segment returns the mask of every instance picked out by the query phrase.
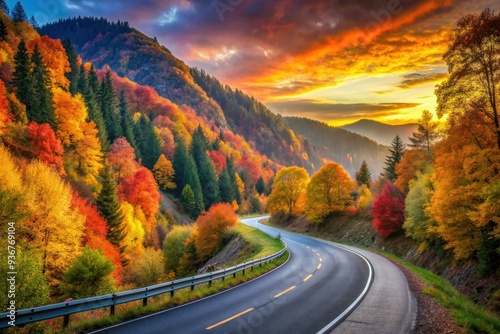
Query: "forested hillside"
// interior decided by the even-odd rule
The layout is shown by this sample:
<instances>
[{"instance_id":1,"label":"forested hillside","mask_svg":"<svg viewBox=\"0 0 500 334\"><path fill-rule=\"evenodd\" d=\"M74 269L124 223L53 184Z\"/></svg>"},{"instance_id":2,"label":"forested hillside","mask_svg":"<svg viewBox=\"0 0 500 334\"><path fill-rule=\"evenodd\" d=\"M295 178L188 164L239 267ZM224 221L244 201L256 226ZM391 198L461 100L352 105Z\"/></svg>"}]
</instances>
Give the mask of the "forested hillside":
<instances>
[{"instance_id":1,"label":"forested hillside","mask_svg":"<svg viewBox=\"0 0 500 334\"><path fill-rule=\"evenodd\" d=\"M378 176L383 171L385 158L388 153L387 147L379 144L374 141L367 138L350 132L340 128L331 127L324 123L306 118L292 117L284 117L283 119L286 125L296 133L307 138L309 145L309 149L315 154L312 156L320 156L327 160L334 161L340 163L353 179L356 172L364 160L368 165L370 171L374 177Z\"/></svg>"},{"instance_id":2,"label":"forested hillside","mask_svg":"<svg viewBox=\"0 0 500 334\"><path fill-rule=\"evenodd\" d=\"M17 300L16 308L20 309L73 298L82 298L129 288L149 285L192 273L223 246L227 229L237 221L236 213L262 212L265 208L265 195L270 181L280 166L259 152L241 136L227 129L223 130L185 104L179 105L159 95L153 88L140 85L106 67L98 70L92 62L84 62L69 40L62 41L39 35L27 21L21 4L12 12L15 21L0 11L0 161L0 223L3 230L14 229L16 238ZM176 218L161 205L160 190L175 199L186 213L196 220L193 225L176 227ZM0 254L2 271L7 272L7 252ZM127 24L117 24L113 26L117 31L128 31ZM7 294L1 294L0 304L7 307ZM7 238L1 238L2 248L7 249ZM0 289L7 290L5 280L0 285Z\"/></svg>"},{"instance_id":3,"label":"forested hillside","mask_svg":"<svg viewBox=\"0 0 500 334\"><path fill-rule=\"evenodd\" d=\"M248 142L272 160L283 165L297 165L304 166L310 171L321 166L314 166L308 159L320 161L318 158L310 157L303 142L296 138L295 134L284 125L282 121L256 100L239 91L223 85L215 79L196 69L192 70L180 60L176 58L164 47L160 45L152 38L148 37L124 23L112 23L102 19L86 17L60 20L41 28L39 32L62 40L69 38L75 46L76 51L80 53L84 61L91 61L98 68L107 65L120 76L124 76L138 83L155 88L158 93L180 106L184 104L193 109L196 113L222 130L231 130L236 134L243 136Z\"/></svg>"}]
</instances>

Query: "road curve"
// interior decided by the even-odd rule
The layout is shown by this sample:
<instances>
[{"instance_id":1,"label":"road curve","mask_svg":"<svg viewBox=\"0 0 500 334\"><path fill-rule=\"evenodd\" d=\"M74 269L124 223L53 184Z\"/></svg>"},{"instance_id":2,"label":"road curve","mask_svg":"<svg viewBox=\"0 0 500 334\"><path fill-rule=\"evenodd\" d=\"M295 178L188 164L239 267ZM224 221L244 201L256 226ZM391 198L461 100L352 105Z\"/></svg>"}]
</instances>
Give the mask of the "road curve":
<instances>
[{"instance_id":1,"label":"road curve","mask_svg":"<svg viewBox=\"0 0 500 334\"><path fill-rule=\"evenodd\" d=\"M355 250L346 248L309 237L258 224L259 218L242 220L245 224L256 227L273 236L279 235L287 244L291 254L287 263L264 276L223 292L198 301L96 331L96 333L205 333L209 334L216 333L328 333L337 327L358 305L369 288L375 275L369 262ZM393 317L399 321L404 321L408 312L404 309L400 311L403 316ZM399 323L393 328L402 328Z\"/></svg>"}]
</instances>

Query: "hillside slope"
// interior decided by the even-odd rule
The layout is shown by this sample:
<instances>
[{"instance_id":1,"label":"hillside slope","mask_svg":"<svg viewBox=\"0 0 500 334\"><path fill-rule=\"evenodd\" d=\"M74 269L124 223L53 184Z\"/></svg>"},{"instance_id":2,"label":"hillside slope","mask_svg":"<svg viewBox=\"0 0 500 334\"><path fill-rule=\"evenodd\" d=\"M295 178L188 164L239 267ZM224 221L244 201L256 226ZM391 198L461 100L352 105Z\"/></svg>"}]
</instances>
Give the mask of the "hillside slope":
<instances>
[{"instance_id":1,"label":"hillside slope","mask_svg":"<svg viewBox=\"0 0 500 334\"><path fill-rule=\"evenodd\" d=\"M405 143L409 143L408 137L411 137L413 132L415 132L417 128L417 124L413 123L398 125L391 125L371 120L362 119L354 123L342 126L341 128L346 130L369 138L376 141L380 144L390 146L393 138L397 135L399 135Z\"/></svg>"},{"instance_id":2,"label":"hillside slope","mask_svg":"<svg viewBox=\"0 0 500 334\"><path fill-rule=\"evenodd\" d=\"M107 65L120 76L126 77L140 84L153 87L162 96L180 106L184 104L192 108L198 114L224 131L229 130L241 135L249 142L253 143L257 149L275 161L283 165L302 165L312 172L315 168L310 162L302 144L288 128L274 115L252 98L239 91L234 92L230 89L218 90L222 95L213 94L212 81L189 68L185 63L178 59L166 48L153 39L132 28L126 23L111 23L104 19L90 18L73 18L58 21L40 28L40 33L63 40L69 38L84 61L90 61L98 68ZM230 101L230 104L225 104L221 101Z\"/></svg>"}]
</instances>

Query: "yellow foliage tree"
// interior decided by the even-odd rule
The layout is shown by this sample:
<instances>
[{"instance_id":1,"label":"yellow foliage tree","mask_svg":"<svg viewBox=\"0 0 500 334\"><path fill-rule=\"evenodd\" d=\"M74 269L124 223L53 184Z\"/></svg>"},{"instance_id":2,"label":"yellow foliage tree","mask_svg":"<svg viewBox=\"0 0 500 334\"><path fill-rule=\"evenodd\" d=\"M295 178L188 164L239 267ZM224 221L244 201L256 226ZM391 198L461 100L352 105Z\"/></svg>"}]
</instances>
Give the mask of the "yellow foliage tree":
<instances>
[{"instance_id":1,"label":"yellow foliage tree","mask_svg":"<svg viewBox=\"0 0 500 334\"><path fill-rule=\"evenodd\" d=\"M125 227L124 231L126 234L123 243L126 249L124 256L126 260L130 261L136 258L140 257L144 250L144 246L143 245L145 233L141 220L136 215L134 208L131 204L127 202L123 202L121 205L121 211L123 215L123 223ZM145 220L143 212L139 213L142 215Z\"/></svg>"},{"instance_id":2,"label":"yellow foliage tree","mask_svg":"<svg viewBox=\"0 0 500 334\"><path fill-rule=\"evenodd\" d=\"M324 165L318 172L314 174L307 188L306 211L307 218L312 222L317 223L321 222L327 215L333 212L339 212L344 210L352 202L352 198L351 194L355 188L355 182L352 181L341 165L332 162Z\"/></svg>"},{"instance_id":3,"label":"yellow foliage tree","mask_svg":"<svg viewBox=\"0 0 500 334\"><path fill-rule=\"evenodd\" d=\"M358 192L359 196L357 202L357 207L361 209L365 209L369 207L372 204L373 200L372 194L369 188L364 184L362 184L359 188Z\"/></svg>"},{"instance_id":4,"label":"yellow foliage tree","mask_svg":"<svg viewBox=\"0 0 500 334\"><path fill-rule=\"evenodd\" d=\"M24 186L26 193L25 207L31 216L22 222L19 234L20 238L29 243L31 247L38 250L42 253L43 265L43 271L48 280L50 286L54 287L59 285L62 275L74 257L78 256L81 252L85 218L75 210L71 209L71 188L61 180L56 172L41 162L35 161L27 166L24 173Z\"/></svg>"},{"instance_id":5,"label":"yellow foliage tree","mask_svg":"<svg viewBox=\"0 0 500 334\"><path fill-rule=\"evenodd\" d=\"M296 215L302 213L304 209L307 186L309 182L309 176L306 170L303 168L295 166L283 168L279 171L274 179L272 190L267 202L267 207L270 213L274 214L281 211Z\"/></svg>"},{"instance_id":6,"label":"yellow foliage tree","mask_svg":"<svg viewBox=\"0 0 500 334\"><path fill-rule=\"evenodd\" d=\"M153 173L156 180L161 188L171 190L176 188L176 185L174 181L175 172L173 168L172 162L166 158L164 154L161 154L153 169Z\"/></svg>"},{"instance_id":7,"label":"yellow foliage tree","mask_svg":"<svg viewBox=\"0 0 500 334\"><path fill-rule=\"evenodd\" d=\"M80 94L78 94L74 97L68 92L59 87L55 87L53 90L54 110L56 118L57 128L57 135L65 146L74 146L79 141L83 140L85 136L84 129L82 128L85 123L88 116L87 109L84 100Z\"/></svg>"},{"instance_id":8,"label":"yellow foliage tree","mask_svg":"<svg viewBox=\"0 0 500 334\"><path fill-rule=\"evenodd\" d=\"M85 134L84 138L76 143L74 151L76 154L76 158L78 162L77 169L79 174L79 178L89 185L95 186L99 185L97 179L101 170L103 167L103 156L101 144L98 135L98 131L94 122L90 121L82 124L81 127Z\"/></svg>"}]
</instances>

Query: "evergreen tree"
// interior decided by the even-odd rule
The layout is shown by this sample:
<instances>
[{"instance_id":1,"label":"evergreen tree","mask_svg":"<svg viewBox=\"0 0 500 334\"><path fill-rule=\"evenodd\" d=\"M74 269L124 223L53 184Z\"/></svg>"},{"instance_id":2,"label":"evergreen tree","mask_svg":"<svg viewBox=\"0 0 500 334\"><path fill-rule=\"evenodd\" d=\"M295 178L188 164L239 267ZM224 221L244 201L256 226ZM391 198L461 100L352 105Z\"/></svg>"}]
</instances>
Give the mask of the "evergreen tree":
<instances>
[{"instance_id":1,"label":"evergreen tree","mask_svg":"<svg viewBox=\"0 0 500 334\"><path fill-rule=\"evenodd\" d=\"M3 11L5 15L9 16L10 12L10 11L7 4L6 4L5 0L0 0L0 10L2 10Z\"/></svg>"},{"instance_id":2,"label":"evergreen tree","mask_svg":"<svg viewBox=\"0 0 500 334\"><path fill-rule=\"evenodd\" d=\"M6 41L6 40L8 33L7 27L3 20L0 19L0 41Z\"/></svg>"},{"instance_id":3,"label":"evergreen tree","mask_svg":"<svg viewBox=\"0 0 500 334\"><path fill-rule=\"evenodd\" d=\"M138 122L134 124L134 132L136 144L141 155L142 159L143 165L152 170L156 162L161 154L161 147L159 139L155 132L152 124L143 113Z\"/></svg>"},{"instance_id":4,"label":"evergreen tree","mask_svg":"<svg viewBox=\"0 0 500 334\"><path fill-rule=\"evenodd\" d=\"M265 183L262 177L263 176L261 176L256 183L256 190L259 195L263 194L265 191Z\"/></svg>"},{"instance_id":5,"label":"evergreen tree","mask_svg":"<svg viewBox=\"0 0 500 334\"><path fill-rule=\"evenodd\" d=\"M227 168L223 168L219 176L219 185L221 200L221 202L228 203L232 203L233 200L235 200L235 192L233 184L232 185L231 180L227 170Z\"/></svg>"},{"instance_id":6,"label":"evergreen tree","mask_svg":"<svg viewBox=\"0 0 500 334\"><path fill-rule=\"evenodd\" d=\"M356 173L355 177L358 184L359 185L365 184L369 189L371 180L371 174L369 170L368 166L365 160L364 159L359 169Z\"/></svg>"},{"instance_id":7,"label":"evergreen tree","mask_svg":"<svg viewBox=\"0 0 500 334\"><path fill-rule=\"evenodd\" d=\"M28 22L28 19L24 9L20 2L18 0L14 6L13 11L12 9L11 17L14 23Z\"/></svg>"},{"instance_id":8,"label":"evergreen tree","mask_svg":"<svg viewBox=\"0 0 500 334\"><path fill-rule=\"evenodd\" d=\"M101 88L98 76L93 64L91 64L87 78L89 87L92 88L93 91L96 95L96 97L100 97L98 96L100 93L100 88Z\"/></svg>"},{"instance_id":9,"label":"evergreen tree","mask_svg":"<svg viewBox=\"0 0 500 334\"><path fill-rule=\"evenodd\" d=\"M98 103L97 98L92 88L89 84L87 76L85 73L84 65L82 64L79 71L80 75L79 75L77 88L79 93L81 93L84 98L88 111L88 120L92 120L96 125L98 131L98 135L100 140L103 151L108 151L110 146L109 141L107 135L105 123Z\"/></svg>"},{"instance_id":10,"label":"evergreen tree","mask_svg":"<svg viewBox=\"0 0 500 334\"><path fill-rule=\"evenodd\" d=\"M33 94L31 98L30 108L27 107L27 113L29 121L35 121L40 124L47 123L54 127L55 125L55 118L51 85L50 74L43 61L42 56L36 45L32 55L32 60L33 68L32 72Z\"/></svg>"},{"instance_id":11,"label":"evergreen tree","mask_svg":"<svg viewBox=\"0 0 500 334\"><path fill-rule=\"evenodd\" d=\"M415 148L422 148L426 150L427 154L427 164L429 165L431 162L431 148L434 143L440 136L438 129L439 123L432 120L434 115L427 110L424 110L421 117L418 121L418 125L417 132L413 132L411 137L409 138L411 142L410 147Z\"/></svg>"},{"instance_id":12,"label":"evergreen tree","mask_svg":"<svg viewBox=\"0 0 500 334\"><path fill-rule=\"evenodd\" d=\"M400 135L396 135L391 144L391 148L389 149L390 155L387 156L385 161L386 167L384 168L385 174L384 172L385 177L392 181L395 181L397 177L395 170L395 166L399 163L404 154L405 149L405 145L399 136Z\"/></svg>"},{"instance_id":13,"label":"evergreen tree","mask_svg":"<svg viewBox=\"0 0 500 334\"><path fill-rule=\"evenodd\" d=\"M111 143L115 140L123 135L119 120L119 116L116 109L116 98L112 83L111 75L111 71L107 69L106 74L101 83L100 94L100 104L101 110L106 127L108 138ZM90 85L90 78L89 83Z\"/></svg>"},{"instance_id":14,"label":"evergreen tree","mask_svg":"<svg viewBox=\"0 0 500 334\"><path fill-rule=\"evenodd\" d=\"M31 17L29 21L30 25L35 29L38 30L40 28L38 22L35 18L36 17L32 16Z\"/></svg>"},{"instance_id":15,"label":"evergreen tree","mask_svg":"<svg viewBox=\"0 0 500 334\"><path fill-rule=\"evenodd\" d=\"M181 202L184 208L187 212L192 213L195 211L196 205L194 194L189 184L187 184L182 191L181 196Z\"/></svg>"},{"instance_id":16,"label":"evergreen tree","mask_svg":"<svg viewBox=\"0 0 500 334\"><path fill-rule=\"evenodd\" d=\"M70 64L70 72L65 74L66 77L70 82L69 90L72 95L75 95L78 91L78 86L80 74L80 68L78 65L78 56L76 52L70 39L66 38L62 44L65 49L69 64Z\"/></svg>"},{"instance_id":17,"label":"evergreen tree","mask_svg":"<svg viewBox=\"0 0 500 334\"><path fill-rule=\"evenodd\" d=\"M190 185L190 187L194 193L195 207L191 214L194 218L198 216L204 208L203 197L201 186L196 165L192 157L189 153L185 144L181 139L176 139L176 147L174 153L173 165L175 173L175 178L174 178L177 188L178 196L182 196L182 191L186 185Z\"/></svg>"},{"instance_id":18,"label":"evergreen tree","mask_svg":"<svg viewBox=\"0 0 500 334\"><path fill-rule=\"evenodd\" d=\"M124 91L122 90L119 97L119 107L121 119L121 125L124 136L132 147L133 147L136 154L137 159L141 159L142 157L138 148L137 141L136 143L134 132L134 122L132 117L128 110L128 106L125 95Z\"/></svg>"},{"instance_id":19,"label":"evergreen tree","mask_svg":"<svg viewBox=\"0 0 500 334\"><path fill-rule=\"evenodd\" d=\"M100 176L102 188L97 198L96 204L99 211L108 224L107 239L113 244L119 247L122 254L126 250L122 242L126 235L125 228L118 198L114 173L111 167L107 166L102 169Z\"/></svg>"},{"instance_id":20,"label":"evergreen tree","mask_svg":"<svg viewBox=\"0 0 500 334\"><path fill-rule=\"evenodd\" d=\"M14 70L12 76L13 77L12 81L16 89L16 96L19 100L19 101L25 105L27 110L30 109L31 103L31 99L33 95L32 88L31 60L28 52L26 46L24 39L22 39L18 45L18 49L14 56Z\"/></svg>"},{"instance_id":21,"label":"evergreen tree","mask_svg":"<svg viewBox=\"0 0 500 334\"><path fill-rule=\"evenodd\" d=\"M234 168L234 163L232 159L227 157L226 162L226 166L228 174L230 178L231 184L232 185L237 203L241 205L242 201L241 195L236 182L236 176Z\"/></svg>"},{"instance_id":22,"label":"evergreen tree","mask_svg":"<svg viewBox=\"0 0 500 334\"><path fill-rule=\"evenodd\" d=\"M216 172L213 163L206 153L208 146L208 141L200 125L192 135L192 146L191 151L198 170L200 182L202 187L203 199L205 210L209 210L210 206L220 201L219 186Z\"/></svg>"}]
</instances>

